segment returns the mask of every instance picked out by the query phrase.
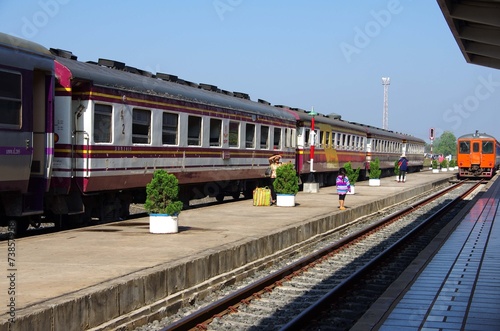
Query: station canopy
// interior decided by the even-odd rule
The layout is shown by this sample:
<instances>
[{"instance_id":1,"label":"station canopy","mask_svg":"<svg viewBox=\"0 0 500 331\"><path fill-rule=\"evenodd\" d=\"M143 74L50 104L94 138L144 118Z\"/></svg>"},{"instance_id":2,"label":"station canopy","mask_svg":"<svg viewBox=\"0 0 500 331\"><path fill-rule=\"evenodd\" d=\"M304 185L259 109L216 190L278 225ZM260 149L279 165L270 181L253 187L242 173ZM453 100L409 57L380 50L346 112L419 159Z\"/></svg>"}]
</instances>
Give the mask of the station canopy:
<instances>
[{"instance_id":1,"label":"station canopy","mask_svg":"<svg viewBox=\"0 0 500 331\"><path fill-rule=\"evenodd\" d=\"M499 69L500 69L500 0L437 0L437 1L447 23L465 59L469 63Z\"/></svg>"}]
</instances>

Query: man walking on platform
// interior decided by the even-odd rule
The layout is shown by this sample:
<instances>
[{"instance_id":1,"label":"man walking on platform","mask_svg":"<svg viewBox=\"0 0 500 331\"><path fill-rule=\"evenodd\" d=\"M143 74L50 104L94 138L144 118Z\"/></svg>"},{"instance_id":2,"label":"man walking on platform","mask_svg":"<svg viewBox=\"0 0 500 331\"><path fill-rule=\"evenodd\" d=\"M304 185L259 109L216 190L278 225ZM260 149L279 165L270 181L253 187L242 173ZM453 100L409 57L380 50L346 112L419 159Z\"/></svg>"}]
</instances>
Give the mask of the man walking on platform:
<instances>
[{"instance_id":1,"label":"man walking on platform","mask_svg":"<svg viewBox=\"0 0 500 331\"><path fill-rule=\"evenodd\" d=\"M408 169L408 161L405 155L406 154L402 154L398 162L399 170L399 175L398 182L405 182L406 180L406 173Z\"/></svg>"}]
</instances>

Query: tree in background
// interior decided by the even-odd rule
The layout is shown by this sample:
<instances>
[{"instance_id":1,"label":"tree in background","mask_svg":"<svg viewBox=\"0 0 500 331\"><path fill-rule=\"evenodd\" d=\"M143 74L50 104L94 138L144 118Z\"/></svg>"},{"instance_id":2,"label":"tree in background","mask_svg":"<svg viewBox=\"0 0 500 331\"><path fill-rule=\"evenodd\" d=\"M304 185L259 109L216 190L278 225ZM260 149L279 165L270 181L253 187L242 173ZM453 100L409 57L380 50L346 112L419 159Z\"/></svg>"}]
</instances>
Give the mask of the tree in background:
<instances>
[{"instance_id":1,"label":"tree in background","mask_svg":"<svg viewBox=\"0 0 500 331\"><path fill-rule=\"evenodd\" d=\"M441 154L444 156L451 155L456 156L457 140L453 133L449 131L444 131L442 135L436 139L434 140L433 149L433 153L436 154Z\"/></svg>"}]
</instances>

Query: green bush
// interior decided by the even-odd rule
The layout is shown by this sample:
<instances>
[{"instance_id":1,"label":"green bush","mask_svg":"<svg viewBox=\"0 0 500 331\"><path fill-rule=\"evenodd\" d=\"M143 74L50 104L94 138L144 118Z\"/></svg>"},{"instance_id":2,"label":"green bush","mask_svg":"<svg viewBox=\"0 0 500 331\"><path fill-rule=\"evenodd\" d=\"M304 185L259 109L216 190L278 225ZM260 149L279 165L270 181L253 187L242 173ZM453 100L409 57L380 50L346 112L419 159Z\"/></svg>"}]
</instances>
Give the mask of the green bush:
<instances>
[{"instance_id":1,"label":"green bush","mask_svg":"<svg viewBox=\"0 0 500 331\"><path fill-rule=\"evenodd\" d=\"M431 165L432 165L432 169L438 169L439 164L437 160L435 159L433 159Z\"/></svg>"},{"instance_id":2,"label":"green bush","mask_svg":"<svg viewBox=\"0 0 500 331\"><path fill-rule=\"evenodd\" d=\"M351 162L347 162L343 166L346 171L346 174L350 182L350 184L354 186L355 184L358 180L360 172L360 167L358 167L355 171L352 167Z\"/></svg>"},{"instance_id":3,"label":"green bush","mask_svg":"<svg viewBox=\"0 0 500 331\"><path fill-rule=\"evenodd\" d=\"M276 173L276 177L273 183L274 188L277 194L290 194L294 195L298 193L299 188L299 184L298 176L295 169L294 165L291 163L285 163L277 168Z\"/></svg>"},{"instance_id":4,"label":"green bush","mask_svg":"<svg viewBox=\"0 0 500 331\"><path fill-rule=\"evenodd\" d=\"M151 181L146 185L146 199L144 207L149 214L167 214L173 216L179 214L183 207L183 202L178 199L179 188L178 185L178 181L175 175L167 173L165 170L156 170Z\"/></svg>"},{"instance_id":5,"label":"green bush","mask_svg":"<svg viewBox=\"0 0 500 331\"><path fill-rule=\"evenodd\" d=\"M456 161L453 159L449 161L449 165L450 169L451 167L455 167L456 165Z\"/></svg>"},{"instance_id":6,"label":"green bush","mask_svg":"<svg viewBox=\"0 0 500 331\"><path fill-rule=\"evenodd\" d=\"M395 175L399 175L400 172L399 167L399 160L396 160L394 163L394 173Z\"/></svg>"},{"instance_id":7,"label":"green bush","mask_svg":"<svg viewBox=\"0 0 500 331\"><path fill-rule=\"evenodd\" d=\"M381 173L382 172L380 168L380 162L378 158L373 159L375 160L370 161L370 165L369 176L370 179L380 179Z\"/></svg>"},{"instance_id":8,"label":"green bush","mask_svg":"<svg viewBox=\"0 0 500 331\"><path fill-rule=\"evenodd\" d=\"M447 168L448 166L448 162L446 158L441 162L441 168Z\"/></svg>"}]
</instances>

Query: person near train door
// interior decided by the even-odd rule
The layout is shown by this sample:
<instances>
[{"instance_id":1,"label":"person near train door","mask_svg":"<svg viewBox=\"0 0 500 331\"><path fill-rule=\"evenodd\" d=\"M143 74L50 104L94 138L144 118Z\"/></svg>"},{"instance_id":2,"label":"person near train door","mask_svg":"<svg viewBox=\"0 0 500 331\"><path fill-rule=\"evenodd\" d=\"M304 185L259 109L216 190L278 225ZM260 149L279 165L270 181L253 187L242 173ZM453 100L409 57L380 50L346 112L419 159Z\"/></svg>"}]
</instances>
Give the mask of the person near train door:
<instances>
[{"instance_id":1,"label":"person near train door","mask_svg":"<svg viewBox=\"0 0 500 331\"><path fill-rule=\"evenodd\" d=\"M339 206L340 210L344 210L346 209L344 204L345 202L345 198L347 193L351 191L349 178L347 177L345 168L340 168L336 180L337 193L339 197Z\"/></svg>"},{"instance_id":2,"label":"person near train door","mask_svg":"<svg viewBox=\"0 0 500 331\"><path fill-rule=\"evenodd\" d=\"M273 184L276 178L276 171L278 167L282 164L281 161L281 155L277 154L270 156L269 158L269 162L271 170L270 180L271 198L271 205L275 204L276 202L276 192Z\"/></svg>"},{"instance_id":3,"label":"person near train door","mask_svg":"<svg viewBox=\"0 0 500 331\"><path fill-rule=\"evenodd\" d=\"M408 161L405 155L406 154L402 154L398 162L399 171L399 175L398 182L405 182L406 180L406 173L408 169Z\"/></svg>"}]
</instances>

